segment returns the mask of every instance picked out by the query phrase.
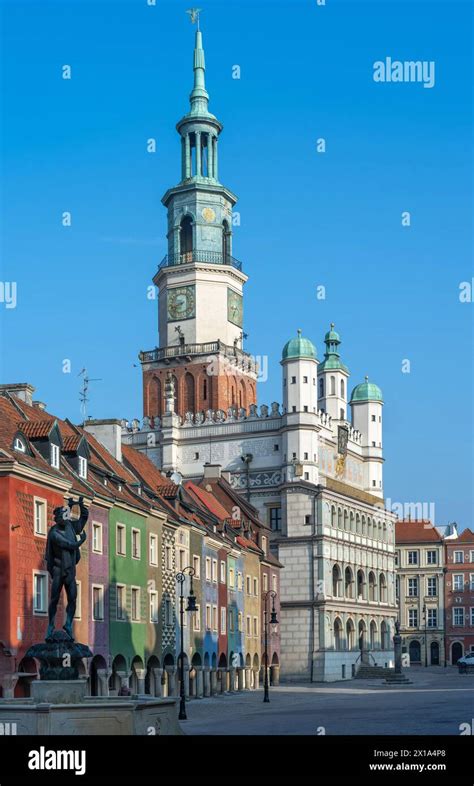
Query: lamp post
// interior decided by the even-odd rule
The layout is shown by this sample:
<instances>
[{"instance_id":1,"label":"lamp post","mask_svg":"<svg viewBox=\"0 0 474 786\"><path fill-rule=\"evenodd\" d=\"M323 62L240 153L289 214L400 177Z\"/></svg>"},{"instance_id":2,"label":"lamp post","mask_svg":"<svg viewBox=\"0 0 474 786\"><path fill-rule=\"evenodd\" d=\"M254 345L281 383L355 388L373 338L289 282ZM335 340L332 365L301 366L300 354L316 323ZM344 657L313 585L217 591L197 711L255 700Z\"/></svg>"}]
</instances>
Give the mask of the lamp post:
<instances>
[{"instance_id":1,"label":"lamp post","mask_svg":"<svg viewBox=\"0 0 474 786\"><path fill-rule=\"evenodd\" d=\"M275 607L275 599L277 595L276 591L272 590L267 591L263 596L264 606L264 697L263 701L266 703L270 702L269 695L268 661L268 618L267 601L269 597L272 597L272 609L270 619L270 624L274 625L278 623Z\"/></svg>"},{"instance_id":2,"label":"lamp post","mask_svg":"<svg viewBox=\"0 0 474 786\"><path fill-rule=\"evenodd\" d=\"M425 649L425 667L429 666L428 665L428 648L427 627L427 610L426 603L424 603L423 608L424 617Z\"/></svg>"},{"instance_id":3,"label":"lamp post","mask_svg":"<svg viewBox=\"0 0 474 786\"><path fill-rule=\"evenodd\" d=\"M183 570L176 574L176 580L180 586L180 677L180 697L179 720L187 720L185 704L184 669L184 610L184 583L187 572L190 577L190 592L187 603L186 612L193 612L197 610L196 605L196 598L193 592L193 584L192 582L195 572L192 567L187 566Z\"/></svg>"},{"instance_id":4,"label":"lamp post","mask_svg":"<svg viewBox=\"0 0 474 786\"><path fill-rule=\"evenodd\" d=\"M443 585L442 589L443 593L442 599L443 605L443 626L444 630L443 641L443 645L444 667L447 668L447 628L446 605L446 575L448 571L448 567L443 567ZM441 600L441 598L438 599Z\"/></svg>"}]
</instances>

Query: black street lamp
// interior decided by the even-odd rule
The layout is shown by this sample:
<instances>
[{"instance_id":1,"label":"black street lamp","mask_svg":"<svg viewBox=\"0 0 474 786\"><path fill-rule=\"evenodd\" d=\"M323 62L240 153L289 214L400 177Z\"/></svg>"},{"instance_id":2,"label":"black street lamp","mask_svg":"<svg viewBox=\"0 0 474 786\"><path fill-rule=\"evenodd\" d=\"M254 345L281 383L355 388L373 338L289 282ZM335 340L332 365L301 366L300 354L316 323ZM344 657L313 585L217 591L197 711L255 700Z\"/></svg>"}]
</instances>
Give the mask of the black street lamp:
<instances>
[{"instance_id":1,"label":"black street lamp","mask_svg":"<svg viewBox=\"0 0 474 786\"><path fill-rule=\"evenodd\" d=\"M184 611L191 612L197 611L196 602L196 598L193 592L193 577L195 573L194 568L187 566L180 572L176 574L176 580L180 585L180 697L179 720L187 720L185 705L184 667L184 641L183 637L184 633L183 629L184 617ZM190 577L190 593L187 600L187 606L184 610L184 583L187 572Z\"/></svg>"},{"instance_id":2,"label":"black street lamp","mask_svg":"<svg viewBox=\"0 0 474 786\"><path fill-rule=\"evenodd\" d=\"M275 608L275 599L277 595L276 591L270 590L264 594L263 598L264 606L264 697L263 701L266 703L270 702L269 695L268 659L268 624L277 625L278 621ZM268 623L268 618L267 603L268 597L272 597L272 609L270 619L270 623Z\"/></svg>"}]
</instances>

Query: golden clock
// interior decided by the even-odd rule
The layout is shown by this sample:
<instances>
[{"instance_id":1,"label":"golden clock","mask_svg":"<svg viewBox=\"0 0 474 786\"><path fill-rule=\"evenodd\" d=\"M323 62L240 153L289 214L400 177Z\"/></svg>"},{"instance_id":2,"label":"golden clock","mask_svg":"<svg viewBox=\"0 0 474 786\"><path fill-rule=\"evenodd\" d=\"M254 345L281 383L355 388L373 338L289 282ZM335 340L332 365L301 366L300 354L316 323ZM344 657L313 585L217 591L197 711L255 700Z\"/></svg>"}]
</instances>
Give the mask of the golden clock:
<instances>
[{"instance_id":1,"label":"golden clock","mask_svg":"<svg viewBox=\"0 0 474 786\"><path fill-rule=\"evenodd\" d=\"M216 217L215 211L212 208L206 207L202 209L202 216L207 223L210 223L214 221Z\"/></svg>"},{"instance_id":2,"label":"golden clock","mask_svg":"<svg viewBox=\"0 0 474 786\"><path fill-rule=\"evenodd\" d=\"M167 297L167 315L168 321L174 321L192 318L195 316L195 293L194 286L189 286L178 287L168 290Z\"/></svg>"}]
</instances>

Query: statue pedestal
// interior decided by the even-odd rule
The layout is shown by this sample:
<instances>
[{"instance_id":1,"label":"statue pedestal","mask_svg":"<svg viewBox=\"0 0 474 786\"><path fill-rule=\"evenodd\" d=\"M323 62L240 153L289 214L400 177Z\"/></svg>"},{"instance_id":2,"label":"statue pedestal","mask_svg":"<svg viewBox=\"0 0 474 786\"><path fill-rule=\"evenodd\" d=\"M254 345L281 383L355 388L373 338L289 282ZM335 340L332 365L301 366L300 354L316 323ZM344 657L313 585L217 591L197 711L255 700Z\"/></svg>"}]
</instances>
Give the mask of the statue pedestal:
<instances>
[{"instance_id":1,"label":"statue pedestal","mask_svg":"<svg viewBox=\"0 0 474 786\"><path fill-rule=\"evenodd\" d=\"M48 640L31 646L26 653L25 657L37 658L40 662L40 680L52 681L77 680L79 676L79 667L83 658L92 658L93 654L87 645L81 644L74 641L63 630L56 630Z\"/></svg>"}]
</instances>

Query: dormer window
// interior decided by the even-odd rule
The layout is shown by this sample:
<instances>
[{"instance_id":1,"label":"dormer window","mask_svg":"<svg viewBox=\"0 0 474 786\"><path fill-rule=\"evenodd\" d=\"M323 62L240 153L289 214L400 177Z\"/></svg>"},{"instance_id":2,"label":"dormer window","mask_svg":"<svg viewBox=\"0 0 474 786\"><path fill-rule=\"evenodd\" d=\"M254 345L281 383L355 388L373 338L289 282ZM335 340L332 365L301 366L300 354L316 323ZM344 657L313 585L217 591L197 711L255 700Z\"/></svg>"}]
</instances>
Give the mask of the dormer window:
<instances>
[{"instance_id":1,"label":"dormer window","mask_svg":"<svg viewBox=\"0 0 474 786\"><path fill-rule=\"evenodd\" d=\"M78 473L81 478L86 479L87 479L87 459L81 456L79 456L78 469Z\"/></svg>"},{"instance_id":2,"label":"dormer window","mask_svg":"<svg viewBox=\"0 0 474 786\"><path fill-rule=\"evenodd\" d=\"M59 446L53 443L51 445L51 466L54 468L59 469L60 465L60 450Z\"/></svg>"},{"instance_id":3,"label":"dormer window","mask_svg":"<svg viewBox=\"0 0 474 786\"><path fill-rule=\"evenodd\" d=\"M26 446L24 442L21 438L17 437L16 437L14 441L14 445L13 446L15 450L25 453L26 451Z\"/></svg>"}]
</instances>

